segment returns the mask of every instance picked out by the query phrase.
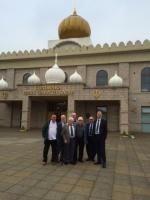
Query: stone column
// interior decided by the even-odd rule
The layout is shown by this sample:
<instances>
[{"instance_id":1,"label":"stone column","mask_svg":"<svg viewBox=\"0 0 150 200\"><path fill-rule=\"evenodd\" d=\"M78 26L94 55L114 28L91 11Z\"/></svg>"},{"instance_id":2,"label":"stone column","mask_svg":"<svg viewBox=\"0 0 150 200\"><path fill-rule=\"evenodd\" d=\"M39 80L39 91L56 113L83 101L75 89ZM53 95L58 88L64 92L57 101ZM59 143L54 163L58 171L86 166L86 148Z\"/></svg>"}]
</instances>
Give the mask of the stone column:
<instances>
[{"instance_id":1,"label":"stone column","mask_svg":"<svg viewBox=\"0 0 150 200\"><path fill-rule=\"evenodd\" d=\"M7 71L6 78L8 83L8 87L11 89L15 88L14 87L14 79L15 73L14 69L8 69Z\"/></svg>"},{"instance_id":2,"label":"stone column","mask_svg":"<svg viewBox=\"0 0 150 200\"><path fill-rule=\"evenodd\" d=\"M128 125L129 127L128 120L128 100L126 99L124 99L120 101L120 131L121 133L125 133L128 134L129 129Z\"/></svg>"},{"instance_id":3,"label":"stone column","mask_svg":"<svg viewBox=\"0 0 150 200\"><path fill-rule=\"evenodd\" d=\"M75 102L72 96L68 96L68 104L67 117L69 117L73 111L74 113L75 111Z\"/></svg>"},{"instance_id":4,"label":"stone column","mask_svg":"<svg viewBox=\"0 0 150 200\"><path fill-rule=\"evenodd\" d=\"M23 101L22 104L22 115L21 124L21 128L25 128L23 129L28 130L30 129L30 122L31 108L31 101L30 97L26 96L25 96Z\"/></svg>"},{"instance_id":5,"label":"stone column","mask_svg":"<svg viewBox=\"0 0 150 200\"><path fill-rule=\"evenodd\" d=\"M125 86L129 86L129 81L130 83L129 76L130 78L129 73L129 63L120 63L119 66L119 77L120 75L123 79L123 85Z\"/></svg>"}]
</instances>

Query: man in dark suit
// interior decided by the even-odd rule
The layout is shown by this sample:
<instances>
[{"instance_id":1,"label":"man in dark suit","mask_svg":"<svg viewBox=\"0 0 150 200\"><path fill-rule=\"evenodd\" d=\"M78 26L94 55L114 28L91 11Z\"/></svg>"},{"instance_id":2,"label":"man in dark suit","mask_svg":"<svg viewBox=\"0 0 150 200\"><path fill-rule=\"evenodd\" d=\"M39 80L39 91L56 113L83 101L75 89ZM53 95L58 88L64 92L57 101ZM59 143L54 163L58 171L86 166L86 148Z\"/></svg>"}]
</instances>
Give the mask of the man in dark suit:
<instances>
[{"instance_id":1,"label":"man in dark suit","mask_svg":"<svg viewBox=\"0 0 150 200\"><path fill-rule=\"evenodd\" d=\"M63 146L64 142L63 144L62 130L66 123L66 116L65 115L61 115L60 119L61 117L61 120L58 124L58 132L57 130L58 134L58 155L60 155L59 159L61 163L63 159L63 158L64 144Z\"/></svg>"},{"instance_id":2,"label":"man in dark suit","mask_svg":"<svg viewBox=\"0 0 150 200\"><path fill-rule=\"evenodd\" d=\"M81 116L79 117L78 118L78 122L76 124L76 143L75 147L74 162L80 161L78 162L83 162L83 154L84 150L85 138L85 130L84 121L82 116Z\"/></svg>"},{"instance_id":3,"label":"man in dark suit","mask_svg":"<svg viewBox=\"0 0 150 200\"><path fill-rule=\"evenodd\" d=\"M97 162L94 164L101 164L102 162L102 167L105 168L106 168L106 161L105 146L105 142L107 135L107 121L102 118L102 113L103 112L99 111L97 113L97 118L95 122L94 123L94 127L95 139L95 143L97 158Z\"/></svg>"},{"instance_id":4,"label":"man in dark suit","mask_svg":"<svg viewBox=\"0 0 150 200\"><path fill-rule=\"evenodd\" d=\"M50 118L51 119L47 121L49 122L46 122L42 129L42 135L44 139L44 143L43 156L43 165L46 165L47 163L47 157L50 145L51 145L52 153L51 162L58 162L58 151L57 147L58 135L58 123L56 121L56 115L54 114L52 114Z\"/></svg>"},{"instance_id":5,"label":"man in dark suit","mask_svg":"<svg viewBox=\"0 0 150 200\"><path fill-rule=\"evenodd\" d=\"M76 142L76 129L74 125L73 124L74 121L72 117L69 117L68 122L68 124L63 127L62 131L62 135L64 144L63 161L64 164L75 164L74 161L75 146Z\"/></svg>"},{"instance_id":6,"label":"man in dark suit","mask_svg":"<svg viewBox=\"0 0 150 200\"><path fill-rule=\"evenodd\" d=\"M85 138L86 144L86 148L87 154L88 156L87 161L94 161L95 153L95 143L93 142L95 142L94 138L95 140L94 133L94 119L91 115L89 118L89 122L85 125L85 136L86 140Z\"/></svg>"}]
</instances>

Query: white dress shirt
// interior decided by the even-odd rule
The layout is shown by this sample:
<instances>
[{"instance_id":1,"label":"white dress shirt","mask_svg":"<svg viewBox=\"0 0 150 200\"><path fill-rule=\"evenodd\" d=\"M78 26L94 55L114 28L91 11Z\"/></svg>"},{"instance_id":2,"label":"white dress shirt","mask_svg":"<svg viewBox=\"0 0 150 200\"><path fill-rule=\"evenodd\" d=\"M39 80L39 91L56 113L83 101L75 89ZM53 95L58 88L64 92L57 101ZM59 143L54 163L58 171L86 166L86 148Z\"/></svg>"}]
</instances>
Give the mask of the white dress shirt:
<instances>
[{"instance_id":1,"label":"white dress shirt","mask_svg":"<svg viewBox=\"0 0 150 200\"><path fill-rule=\"evenodd\" d=\"M75 129L73 125L72 124L73 135L71 135L71 126L69 124L69 132L70 138L74 138L75 136Z\"/></svg>"},{"instance_id":2,"label":"white dress shirt","mask_svg":"<svg viewBox=\"0 0 150 200\"><path fill-rule=\"evenodd\" d=\"M100 134L100 125L101 125L101 118L97 119L97 121L96 121L95 134ZM98 131L97 131L97 128L98 128ZM98 125L99 124L99 125ZM99 127L98 127L99 126Z\"/></svg>"},{"instance_id":3,"label":"white dress shirt","mask_svg":"<svg viewBox=\"0 0 150 200\"><path fill-rule=\"evenodd\" d=\"M52 119L49 124L48 138L50 140L56 140L57 128L57 123L52 121Z\"/></svg>"}]
</instances>

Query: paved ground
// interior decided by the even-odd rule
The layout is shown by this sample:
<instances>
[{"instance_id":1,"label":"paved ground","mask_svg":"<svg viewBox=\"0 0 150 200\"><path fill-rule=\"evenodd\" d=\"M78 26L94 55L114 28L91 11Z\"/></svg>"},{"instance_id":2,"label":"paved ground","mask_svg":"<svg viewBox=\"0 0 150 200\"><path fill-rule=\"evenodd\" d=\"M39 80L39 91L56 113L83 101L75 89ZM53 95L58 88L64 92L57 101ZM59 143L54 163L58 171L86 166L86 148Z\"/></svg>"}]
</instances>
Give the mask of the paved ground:
<instances>
[{"instance_id":1,"label":"paved ground","mask_svg":"<svg viewBox=\"0 0 150 200\"><path fill-rule=\"evenodd\" d=\"M43 145L40 131L32 131L27 133L23 133L16 130L0 129L0 200L77 200L150 200L150 135L137 134L136 139L124 138L119 136L119 134L109 134L107 142L107 156L108 162L106 170L99 166L96 166L89 162L80 163L74 166L62 166L59 164L55 165L49 164L43 167L41 164L41 157Z\"/></svg>"}]
</instances>

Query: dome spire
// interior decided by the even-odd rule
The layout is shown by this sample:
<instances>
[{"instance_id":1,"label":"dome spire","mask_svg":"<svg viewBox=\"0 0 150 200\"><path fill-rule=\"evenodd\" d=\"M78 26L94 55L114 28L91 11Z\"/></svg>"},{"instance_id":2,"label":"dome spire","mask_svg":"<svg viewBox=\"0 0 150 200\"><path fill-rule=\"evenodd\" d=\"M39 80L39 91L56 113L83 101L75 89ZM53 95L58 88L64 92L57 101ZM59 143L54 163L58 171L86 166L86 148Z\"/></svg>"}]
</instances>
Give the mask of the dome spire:
<instances>
[{"instance_id":1,"label":"dome spire","mask_svg":"<svg viewBox=\"0 0 150 200\"><path fill-rule=\"evenodd\" d=\"M59 63L58 62L58 56L56 52L55 57L55 64Z\"/></svg>"},{"instance_id":2,"label":"dome spire","mask_svg":"<svg viewBox=\"0 0 150 200\"><path fill-rule=\"evenodd\" d=\"M74 0L74 6L73 11L74 9L73 14L73 15L77 15L76 6L76 0Z\"/></svg>"}]
</instances>

